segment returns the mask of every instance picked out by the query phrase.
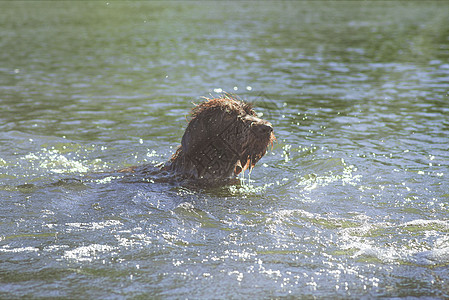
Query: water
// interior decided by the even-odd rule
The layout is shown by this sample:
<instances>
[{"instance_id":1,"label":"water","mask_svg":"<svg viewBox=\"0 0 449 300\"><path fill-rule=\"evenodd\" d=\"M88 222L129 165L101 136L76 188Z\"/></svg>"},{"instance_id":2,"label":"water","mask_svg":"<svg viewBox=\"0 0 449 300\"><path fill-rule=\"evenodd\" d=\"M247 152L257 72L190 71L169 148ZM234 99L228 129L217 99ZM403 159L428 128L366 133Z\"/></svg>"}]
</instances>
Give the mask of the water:
<instances>
[{"instance_id":1,"label":"water","mask_svg":"<svg viewBox=\"0 0 449 300\"><path fill-rule=\"evenodd\" d=\"M233 2L229 4L210 2L13 2L0 2L0 245L0 298L73 298L108 299L133 298L278 298L282 297L327 298L449 298L449 102L449 11L446 2L377 3L341 2ZM244 185L200 190L168 182L146 182L139 178L125 178L106 172L133 165L166 161L179 144L192 103L221 90L233 92L257 105L257 111L273 124L278 142L244 179Z\"/></svg>"}]
</instances>

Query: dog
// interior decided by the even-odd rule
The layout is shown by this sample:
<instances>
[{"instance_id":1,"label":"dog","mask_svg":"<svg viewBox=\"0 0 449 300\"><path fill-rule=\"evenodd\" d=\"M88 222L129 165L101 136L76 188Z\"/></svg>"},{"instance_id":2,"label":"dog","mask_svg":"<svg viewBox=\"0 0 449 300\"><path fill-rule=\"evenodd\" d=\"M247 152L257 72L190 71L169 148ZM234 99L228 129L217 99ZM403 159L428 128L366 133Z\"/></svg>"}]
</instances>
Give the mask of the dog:
<instances>
[{"instance_id":1,"label":"dog","mask_svg":"<svg viewBox=\"0 0 449 300\"><path fill-rule=\"evenodd\" d=\"M251 104L242 101L230 94L225 94L217 98L207 98L192 109L191 118L183 135L180 145L169 161L159 166L160 170L175 174L175 176L186 179L220 182L224 182L235 177L243 171L252 169L255 165L266 153L269 146L276 140L271 123L258 117ZM139 167L130 167L118 172L136 172Z\"/></svg>"}]
</instances>

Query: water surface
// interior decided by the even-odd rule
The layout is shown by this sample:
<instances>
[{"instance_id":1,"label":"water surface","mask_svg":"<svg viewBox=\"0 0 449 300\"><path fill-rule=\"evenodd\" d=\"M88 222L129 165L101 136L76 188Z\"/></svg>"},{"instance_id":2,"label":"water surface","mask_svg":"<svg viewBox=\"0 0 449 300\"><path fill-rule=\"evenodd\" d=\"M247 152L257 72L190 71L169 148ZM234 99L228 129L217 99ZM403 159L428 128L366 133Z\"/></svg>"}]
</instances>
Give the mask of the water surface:
<instances>
[{"instance_id":1,"label":"water surface","mask_svg":"<svg viewBox=\"0 0 449 300\"><path fill-rule=\"evenodd\" d=\"M385 298L426 297L440 299L449 297L449 104L449 11L445 2L407 3L379 2L229 2L67 2L13 1L0 4L0 298L245 298L277 298L287 296L310 298ZM133 165L161 163L169 158L179 144L192 102L221 91L233 92L253 103L274 126L277 142L251 173L242 177L243 185L200 189L167 182L154 182L105 172Z\"/></svg>"}]
</instances>

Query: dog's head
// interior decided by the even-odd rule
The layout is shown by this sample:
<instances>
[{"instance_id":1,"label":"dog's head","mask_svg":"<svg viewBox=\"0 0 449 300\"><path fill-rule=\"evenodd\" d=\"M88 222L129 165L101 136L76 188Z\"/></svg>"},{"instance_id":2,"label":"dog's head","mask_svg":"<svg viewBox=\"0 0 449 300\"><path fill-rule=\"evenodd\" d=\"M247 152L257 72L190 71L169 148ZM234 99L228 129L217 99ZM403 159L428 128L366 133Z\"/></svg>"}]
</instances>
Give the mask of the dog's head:
<instances>
[{"instance_id":1,"label":"dog's head","mask_svg":"<svg viewBox=\"0 0 449 300\"><path fill-rule=\"evenodd\" d=\"M258 117L251 105L238 100L228 94L220 98L207 99L192 109L192 117L182 138L181 146L171 160L176 160L182 151L183 161L181 165L176 166L176 170L197 178L215 179L228 178L234 176L247 169L251 170L254 166L265 154L268 146L273 144L275 137L270 123Z\"/></svg>"}]
</instances>

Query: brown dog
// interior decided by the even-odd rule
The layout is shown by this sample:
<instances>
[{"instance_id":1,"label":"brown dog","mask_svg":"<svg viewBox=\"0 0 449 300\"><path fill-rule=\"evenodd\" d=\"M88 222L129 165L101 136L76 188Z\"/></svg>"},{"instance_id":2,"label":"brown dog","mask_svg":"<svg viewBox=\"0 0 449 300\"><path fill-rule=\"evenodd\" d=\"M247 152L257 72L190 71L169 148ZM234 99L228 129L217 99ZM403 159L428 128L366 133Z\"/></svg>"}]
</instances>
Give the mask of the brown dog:
<instances>
[{"instance_id":1,"label":"brown dog","mask_svg":"<svg viewBox=\"0 0 449 300\"><path fill-rule=\"evenodd\" d=\"M247 169L251 170L255 165L265 154L268 146L273 144L275 138L271 124L257 116L251 105L243 102L227 94L219 98L208 99L193 108L191 119L182 138L181 144L172 157L161 169L166 171L170 171L184 178L193 179L204 179L208 181L219 181L233 178L241 172ZM123 172L134 171L136 167L120 170Z\"/></svg>"}]
</instances>

